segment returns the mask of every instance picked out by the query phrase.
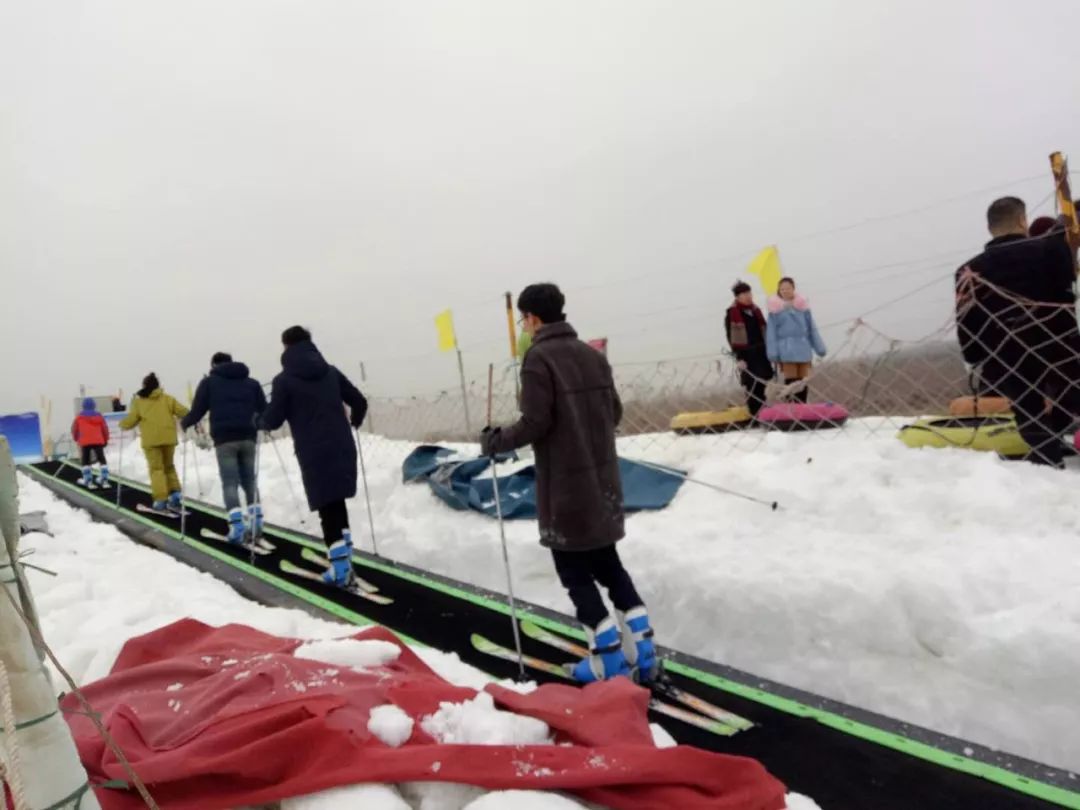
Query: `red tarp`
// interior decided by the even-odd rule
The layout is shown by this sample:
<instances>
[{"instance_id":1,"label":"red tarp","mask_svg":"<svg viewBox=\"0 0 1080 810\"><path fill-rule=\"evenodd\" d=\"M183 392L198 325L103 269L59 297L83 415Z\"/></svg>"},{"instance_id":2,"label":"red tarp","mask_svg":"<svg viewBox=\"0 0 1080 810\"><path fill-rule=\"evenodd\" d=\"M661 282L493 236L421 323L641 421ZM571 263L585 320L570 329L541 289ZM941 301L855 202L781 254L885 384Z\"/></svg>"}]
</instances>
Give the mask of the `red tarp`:
<instances>
[{"instance_id":1,"label":"red tarp","mask_svg":"<svg viewBox=\"0 0 1080 810\"><path fill-rule=\"evenodd\" d=\"M238 624L215 628L186 619L126 643L109 677L84 687L84 693L164 810L210 810L260 804L347 784L440 781L472 784L492 789L561 789L610 808L633 810L782 810L785 788L754 760L715 754L688 747L660 750L654 748L646 716L648 693L624 678L583 688L548 684L528 696L489 686L498 706L545 721L565 746L488 746L439 744L420 729L419 719L438 710L440 703L470 701L477 692L446 683L388 631L375 626L352 638L389 641L403 647L398 660L366 673L291 656L301 641L272 636ZM83 762L94 781L126 778L125 772L91 724L70 695L62 701ZM412 737L400 749L387 746L366 729L371 708L392 702L416 720ZM98 789L103 810L135 810L143 805L134 791Z\"/></svg>"}]
</instances>

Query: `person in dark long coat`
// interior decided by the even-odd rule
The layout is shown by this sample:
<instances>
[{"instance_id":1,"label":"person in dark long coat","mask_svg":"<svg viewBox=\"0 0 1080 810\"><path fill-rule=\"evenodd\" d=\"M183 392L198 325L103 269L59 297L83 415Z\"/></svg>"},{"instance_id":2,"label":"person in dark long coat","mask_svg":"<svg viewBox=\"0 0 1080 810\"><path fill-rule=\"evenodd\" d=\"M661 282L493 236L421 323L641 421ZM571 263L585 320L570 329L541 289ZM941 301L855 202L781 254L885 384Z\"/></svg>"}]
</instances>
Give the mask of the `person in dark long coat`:
<instances>
[{"instance_id":1,"label":"person in dark long coat","mask_svg":"<svg viewBox=\"0 0 1080 810\"><path fill-rule=\"evenodd\" d=\"M763 314L754 302L750 285L738 280L732 288L734 299L725 316L725 331L729 345L736 359L740 377L740 382L747 394L747 407L754 420L765 405L767 383L774 375L773 368L766 351L766 336L767 323Z\"/></svg>"},{"instance_id":2,"label":"person in dark long coat","mask_svg":"<svg viewBox=\"0 0 1080 810\"><path fill-rule=\"evenodd\" d=\"M284 332L281 339L285 347L281 360L283 371L273 379L270 401L259 425L264 430L275 430L288 421L309 507L319 513L325 541L329 549L330 568L323 577L328 582L345 588L352 584L352 541L346 502L357 493L357 450L350 428L361 427L367 411L367 400L347 377L323 358L306 329L295 325ZM349 405L350 412L347 418L343 405Z\"/></svg>"},{"instance_id":3,"label":"person in dark long coat","mask_svg":"<svg viewBox=\"0 0 1080 810\"><path fill-rule=\"evenodd\" d=\"M620 559L615 543L624 537L623 496L614 434L623 412L607 358L579 339L564 317L564 295L553 283L527 286L517 301L524 330L533 337L522 367L521 419L505 429L488 426L481 435L481 451L487 456L532 444L535 455L537 508L541 544L551 549L558 576L569 594L589 638L590 655L576 665L573 676L584 683L636 672L641 681L654 680L659 670L647 611ZM596 583L605 587L617 611L618 624L609 615Z\"/></svg>"}]
</instances>

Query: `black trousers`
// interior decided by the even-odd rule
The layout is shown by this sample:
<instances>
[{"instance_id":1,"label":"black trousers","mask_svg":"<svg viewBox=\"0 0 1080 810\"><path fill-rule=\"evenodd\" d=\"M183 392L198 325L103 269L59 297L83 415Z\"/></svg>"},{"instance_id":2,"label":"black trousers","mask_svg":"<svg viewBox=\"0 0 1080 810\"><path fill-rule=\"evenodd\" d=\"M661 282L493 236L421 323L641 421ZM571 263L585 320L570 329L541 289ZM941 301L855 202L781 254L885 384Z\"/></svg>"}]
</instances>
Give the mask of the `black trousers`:
<instances>
[{"instance_id":1,"label":"black trousers","mask_svg":"<svg viewBox=\"0 0 1080 810\"><path fill-rule=\"evenodd\" d=\"M88 466L94 463L107 466L107 462L104 451L104 446L100 445L95 445L91 446L85 446L81 448L81 460L82 466Z\"/></svg>"},{"instance_id":2,"label":"black trousers","mask_svg":"<svg viewBox=\"0 0 1080 810\"><path fill-rule=\"evenodd\" d=\"M1080 414L1080 380L1069 379L1058 373L1057 369L1030 355L1020 357L1012 366L990 361L983 369L984 377L995 392L1009 400L1015 415L1019 432L1031 449L1028 460L1038 464L1056 467L1064 466L1065 449L1062 438L1074 421L1074 415ZM1045 400L1050 400L1049 411Z\"/></svg>"},{"instance_id":3,"label":"black trousers","mask_svg":"<svg viewBox=\"0 0 1080 810\"><path fill-rule=\"evenodd\" d=\"M318 511L323 532L324 540L328 548L333 544L342 539L344 530L349 529L349 519L346 502L341 500L323 506Z\"/></svg>"},{"instance_id":4,"label":"black trousers","mask_svg":"<svg viewBox=\"0 0 1080 810\"><path fill-rule=\"evenodd\" d=\"M609 614L597 586L597 582L606 589L615 608L624 612L643 604L630 576L623 566L616 547L612 545L588 551L575 552L554 550L552 552L557 573L575 607L578 620L587 627L596 628Z\"/></svg>"},{"instance_id":5,"label":"black trousers","mask_svg":"<svg viewBox=\"0 0 1080 810\"><path fill-rule=\"evenodd\" d=\"M767 379L759 376L748 369L740 372L740 382L747 395L747 407L752 417L756 417L766 403L766 393Z\"/></svg>"}]
</instances>

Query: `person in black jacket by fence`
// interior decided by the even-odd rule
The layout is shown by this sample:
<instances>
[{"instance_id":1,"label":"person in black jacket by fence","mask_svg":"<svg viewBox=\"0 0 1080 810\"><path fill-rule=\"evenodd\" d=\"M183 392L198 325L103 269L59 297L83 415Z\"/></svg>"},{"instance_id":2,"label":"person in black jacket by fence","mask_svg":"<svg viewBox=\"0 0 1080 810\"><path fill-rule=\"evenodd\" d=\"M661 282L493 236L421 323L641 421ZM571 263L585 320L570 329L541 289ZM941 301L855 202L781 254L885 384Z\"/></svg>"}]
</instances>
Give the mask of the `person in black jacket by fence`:
<instances>
[{"instance_id":1,"label":"person in black jacket by fence","mask_svg":"<svg viewBox=\"0 0 1080 810\"><path fill-rule=\"evenodd\" d=\"M524 328L534 339L522 366L521 419L509 428L486 428L481 437L482 453L491 455L532 444L535 454L537 509L541 544L551 549L557 574L568 592L589 638L590 655L576 665L573 676L585 682L631 674L633 667L643 682L654 679L659 671L648 613L614 545L624 537L623 495L614 434L623 412L609 363L603 355L579 339L564 317L564 296L553 283L527 286L517 301ZM596 584L605 586L617 612L618 624L610 617Z\"/></svg>"},{"instance_id":2,"label":"person in black jacket by fence","mask_svg":"<svg viewBox=\"0 0 1080 810\"><path fill-rule=\"evenodd\" d=\"M756 419L766 400L766 385L773 376L773 367L767 356L766 343L766 320L760 309L755 305L750 285L739 280L731 289L735 299L725 314L725 332L730 347L735 357L740 376L740 382L747 394L747 406L752 418Z\"/></svg>"},{"instance_id":3,"label":"person in black jacket by fence","mask_svg":"<svg viewBox=\"0 0 1080 810\"><path fill-rule=\"evenodd\" d=\"M1064 453L1062 435L1080 411L1080 337L1075 310L1076 242L1059 226L1035 238L1029 237L1026 209L1023 201L1012 196L996 200L988 210L988 225L992 238L982 253L956 271L956 299L958 336L965 361L978 369L987 388L1011 401L1021 435L1030 447L1030 462L1062 468Z\"/></svg>"},{"instance_id":4,"label":"person in black jacket by fence","mask_svg":"<svg viewBox=\"0 0 1080 810\"><path fill-rule=\"evenodd\" d=\"M186 430L198 424L210 412L210 435L214 442L222 482L223 498L229 521L228 540L233 543L242 543L246 533L253 539L262 534L263 514L256 487L256 458L257 420L266 407L266 398L258 381L250 377L246 364L233 361L229 353L217 352L212 356L210 373L199 382L190 411L180 424ZM239 496L240 488L244 493L248 509L248 524L246 528Z\"/></svg>"},{"instance_id":5,"label":"person in black jacket by fence","mask_svg":"<svg viewBox=\"0 0 1080 810\"><path fill-rule=\"evenodd\" d=\"M357 493L357 450L351 428L361 427L367 411L367 400L347 377L323 358L306 328L295 326L284 331L282 338L285 349L281 358L283 371L273 379L270 401L261 421L261 428L274 431L285 422L289 424L309 506L319 513L325 541L329 549L330 567L324 575L325 581L343 587L351 585L354 577L351 563L352 541L346 502ZM343 405L349 405L348 419Z\"/></svg>"}]
</instances>

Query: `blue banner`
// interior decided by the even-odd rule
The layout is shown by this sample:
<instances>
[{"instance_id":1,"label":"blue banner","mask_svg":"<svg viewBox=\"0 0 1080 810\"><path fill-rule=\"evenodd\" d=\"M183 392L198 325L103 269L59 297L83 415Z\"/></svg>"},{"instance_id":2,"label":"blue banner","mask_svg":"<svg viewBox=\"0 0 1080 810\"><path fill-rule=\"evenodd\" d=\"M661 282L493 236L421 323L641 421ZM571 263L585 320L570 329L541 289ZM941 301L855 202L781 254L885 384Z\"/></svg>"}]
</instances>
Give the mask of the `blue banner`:
<instances>
[{"instance_id":1,"label":"blue banner","mask_svg":"<svg viewBox=\"0 0 1080 810\"><path fill-rule=\"evenodd\" d=\"M0 416L0 433L7 438L16 464L36 463L44 459L39 415L35 412Z\"/></svg>"}]
</instances>

